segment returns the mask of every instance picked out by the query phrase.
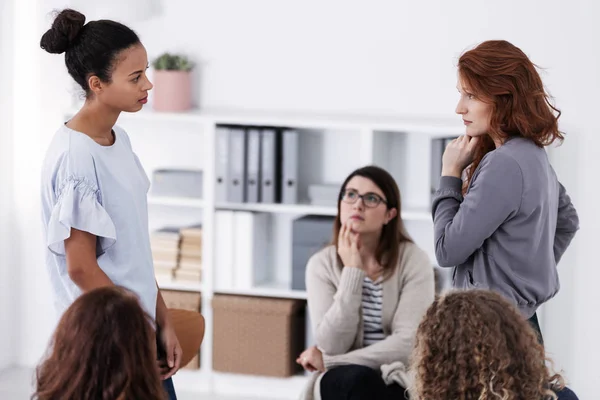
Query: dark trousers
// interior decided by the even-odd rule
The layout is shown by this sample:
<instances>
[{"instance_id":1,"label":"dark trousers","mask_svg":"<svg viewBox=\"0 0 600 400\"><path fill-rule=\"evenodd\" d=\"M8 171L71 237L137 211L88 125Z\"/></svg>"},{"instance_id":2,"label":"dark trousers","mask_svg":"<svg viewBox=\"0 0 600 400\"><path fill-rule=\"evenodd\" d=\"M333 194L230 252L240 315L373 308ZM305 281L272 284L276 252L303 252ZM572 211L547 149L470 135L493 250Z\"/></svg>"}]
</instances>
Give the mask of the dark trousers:
<instances>
[{"instance_id":1,"label":"dark trousers","mask_svg":"<svg viewBox=\"0 0 600 400\"><path fill-rule=\"evenodd\" d=\"M320 388L322 400L370 400L374 399L381 400L399 400L408 399L408 392L402 387L396 384L386 385L379 371L364 366L356 365L348 365L334 368L327 371L321 379Z\"/></svg>"},{"instance_id":2,"label":"dark trousers","mask_svg":"<svg viewBox=\"0 0 600 400\"><path fill-rule=\"evenodd\" d=\"M177 398L174 387L173 382L171 377L167 379L162 381L163 387L168 395L168 400L177 400ZM166 358L166 354L161 342L160 341L160 330L157 325L156 338L157 352L159 360Z\"/></svg>"},{"instance_id":3,"label":"dark trousers","mask_svg":"<svg viewBox=\"0 0 600 400\"><path fill-rule=\"evenodd\" d=\"M566 387L560 391L556 391L557 397L558 395L558 400L577 400L579 399L575 393L568 388Z\"/></svg>"},{"instance_id":4,"label":"dark trousers","mask_svg":"<svg viewBox=\"0 0 600 400\"><path fill-rule=\"evenodd\" d=\"M542 346L544 345L543 338L536 313L534 313L534 314L528 321L532 327L536 332L538 337L538 341Z\"/></svg>"}]
</instances>

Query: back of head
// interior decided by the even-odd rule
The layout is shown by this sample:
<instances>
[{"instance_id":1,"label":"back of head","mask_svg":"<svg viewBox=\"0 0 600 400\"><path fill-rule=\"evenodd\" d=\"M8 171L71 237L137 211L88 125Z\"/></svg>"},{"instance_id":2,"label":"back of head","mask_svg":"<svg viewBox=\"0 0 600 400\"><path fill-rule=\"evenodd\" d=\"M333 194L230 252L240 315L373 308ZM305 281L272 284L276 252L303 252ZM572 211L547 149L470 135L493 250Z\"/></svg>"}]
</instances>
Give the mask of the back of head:
<instances>
[{"instance_id":1,"label":"back of head","mask_svg":"<svg viewBox=\"0 0 600 400\"><path fill-rule=\"evenodd\" d=\"M65 53L65 62L69 73L89 96L90 90L87 82L90 76L97 76L104 82L110 82L111 75L114 65L118 60L120 52L140 43L139 38L135 32L126 26L115 21L105 20L92 21L85 24L86 19L84 15L77 11L70 9L66 9L58 13L51 27L42 37L40 43L41 48L53 54Z\"/></svg>"},{"instance_id":2,"label":"back of head","mask_svg":"<svg viewBox=\"0 0 600 400\"><path fill-rule=\"evenodd\" d=\"M164 400L165 396L160 380L156 359L154 335L150 318L142 309L137 298L125 289L114 287L106 287L91 291L80 296L64 313L55 331L48 356L37 370L37 388L33 398L41 400L74 400L85 399L114 400L118 398L135 399Z\"/></svg>"},{"instance_id":3,"label":"back of head","mask_svg":"<svg viewBox=\"0 0 600 400\"><path fill-rule=\"evenodd\" d=\"M561 113L550 101L550 97L546 92L541 78L535 66L523 51L509 42L502 40L491 40L482 43L461 55L458 64L459 78L465 87L480 100L491 105L490 136L482 138L475 155L473 163L468 172L468 182L484 155L495 148L492 138L504 139L518 136L530 139L538 146L544 146L565 138L558 128L558 120Z\"/></svg>"},{"instance_id":4,"label":"back of head","mask_svg":"<svg viewBox=\"0 0 600 400\"><path fill-rule=\"evenodd\" d=\"M508 301L492 291L474 290L448 293L435 301L428 310L417 331L417 340L412 362L415 375L414 391L417 398L424 400L445 399L486 400L548 399L555 398L553 392L549 390L550 384L562 385L562 379L557 375L551 377L546 366L544 348L538 343L536 334L528 323Z\"/></svg>"}]
</instances>

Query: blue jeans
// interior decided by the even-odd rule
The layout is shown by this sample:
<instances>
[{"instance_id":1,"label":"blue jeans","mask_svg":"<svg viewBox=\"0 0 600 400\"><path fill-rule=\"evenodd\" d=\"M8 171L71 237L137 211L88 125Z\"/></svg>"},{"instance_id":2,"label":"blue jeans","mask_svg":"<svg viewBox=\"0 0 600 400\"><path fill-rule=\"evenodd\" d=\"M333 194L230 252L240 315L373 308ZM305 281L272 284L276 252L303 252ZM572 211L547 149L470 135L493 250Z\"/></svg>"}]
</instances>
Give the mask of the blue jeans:
<instances>
[{"instance_id":1,"label":"blue jeans","mask_svg":"<svg viewBox=\"0 0 600 400\"><path fill-rule=\"evenodd\" d=\"M169 400L177 400L177 398L174 387L173 382L171 377L167 379L162 381L163 382L163 386L165 390L169 397ZM166 355L161 342L160 341L160 329L157 325L156 338L157 352L159 359L166 357Z\"/></svg>"},{"instance_id":2,"label":"blue jeans","mask_svg":"<svg viewBox=\"0 0 600 400\"><path fill-rule=\"evenodd\" d=\"M163 381L163 386L169 397L169 400L177 400L177 398L174 387L173 382L171 377Z\"/></svg>"},{"instance_id":3,"label":"blue jeans","mask_svg":"<svg viewBox=\"0 0 600 400\"><path fill-rule=\"evenodd\" d=\"M529 323L536 333L538 337L538 340L539 344L544 345L543 337L541 331L536 312L528 321Z\"/></svg>"},{"instance_id":4,"label":"blue jeans","mask_svg":"<svg viewBox=\"0 0 600 400\"><path fill-rule=\"evenodd\" d=\"M558 397L558 400L578 400L578 398L574 392L569 389L570 388L565 387L564 389L556 393Z\"/></svg>"}]
</instances>

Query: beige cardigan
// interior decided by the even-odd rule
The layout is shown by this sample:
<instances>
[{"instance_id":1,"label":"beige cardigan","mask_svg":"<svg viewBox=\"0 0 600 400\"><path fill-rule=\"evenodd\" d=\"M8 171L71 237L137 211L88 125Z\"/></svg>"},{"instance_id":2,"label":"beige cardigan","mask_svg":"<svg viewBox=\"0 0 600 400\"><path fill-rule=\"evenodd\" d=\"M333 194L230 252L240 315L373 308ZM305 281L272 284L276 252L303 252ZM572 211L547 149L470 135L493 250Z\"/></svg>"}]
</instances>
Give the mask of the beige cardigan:
<instances>
[{"instance_id":1,"label":"beige cardigan","mask_svg":"<svg viewBox=\"0 0 600 400\"><path fill-rule=\"evenodd\" d=\"M363 348L362 289L365 272L357 267L342 267L337 259L335 246L330 246L318 252L309 259L306 272L306 282L309 312L317 346L322 351L325 368L329 369L338 366L352 364L362 365L381 370L386 383L397 382L406 387L411 383L406 371L418 326L427 309L433 301L435 288L433 267L426 253L413 243L403 243L400 248L398 266L390 277L383 282L382 326L387 339ZM320 399L319 386L322 375L314 373L300 399Z\"/></svg>"}]
</instances>

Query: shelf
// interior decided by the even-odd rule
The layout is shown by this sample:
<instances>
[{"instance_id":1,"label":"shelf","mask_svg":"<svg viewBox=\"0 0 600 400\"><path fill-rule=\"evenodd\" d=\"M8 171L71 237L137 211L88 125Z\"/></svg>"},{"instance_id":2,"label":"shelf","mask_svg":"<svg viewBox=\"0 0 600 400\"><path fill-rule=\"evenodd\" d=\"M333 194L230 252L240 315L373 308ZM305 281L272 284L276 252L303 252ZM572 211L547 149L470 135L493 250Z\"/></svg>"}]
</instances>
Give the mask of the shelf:
<instances>
[{"instance_id":1,"label":"shelf","mask_svg":"<svg viewBox=\"0 0 600 400\"><path fill-rule=\"evenodd\" d=\"M337 216L337 208L333 207L298 204L274 204L252 203L225 203L217 203L216 209L222 210L249 211L269 213L291 214L302 215L314 215ZM432 221L431 213L424 209L416 210L406 210L402 212L402 220L425 221Z\"/></svg>"},{"instance_id":2,"label":"shelf","mask_svg":"<svg viewBox=\"0 0 600 400\"><path fill-rule=\"evenodd\" d=\"M216 208L218 209L242 211L250 211L270 213L292 214L296 214L300 215L304 214L333 216L337 215L337 210L335 207L319 206L304 204L278 204L256 203L227 203L217 203Z\"/></svg>"},{"instance_id":3,"label":"shelf","mask_svg":"<svg viewBox=\"0 0 600 400\"><path fill-rule=\"evenodd\" d=\"M286 378L280 378L251 375L232 374L230 373L212 372L212 380L213 392L220 395L235 396L240 396L240 398L281 399L298 399L309 379L309 375L297 375Z\"/></svg>"},{"instance_id":4,"label":"shelf","mask_svg":"<svg viewBox=\"0 0 600 400\"><path fill-rule=\"evenodd\" d=\"M197 370L187 369L180 369L173 377L173 382L177 392L194 393L204 393L211 392L211 384L210 373L201 368Z\"/></svg>"},{"instance_id":5,"label":"shelf","mask_svg":"<svg viewBox=\"0 0 600 400\"><path fill-rule=\"evenodd\" d=\"M215 289L215 294L243 295L246 296L269 297L280 298L299 299L304 300L308 297L306 291L295 290L289 289L289 285L274 283L266 284L250 289Z\"/></svg>"},{"instance_id":6,"label":"shelf","mask_svg":"<svg viewBox=\"0 0 600 400\"><path fill-rule=\"evenodd\" d=\"M160 289L171 290L179 290L186 291L203 292L204 290L204 285L200 282L196 282L176 280L172 278L161 277L157 277L156 279Z\"/></svg>"},{"instance_id":7,"label":"shelf","mask_svg":"<svg viewBox=\"0 0 600 400\"><path fill-rule=\"evenodd\" d=\"M301 374L285 378L280 378L251 375L247 375L219 372L213 371L209 372L202 369L198 370L194 370L180 369L173 377L174 384L178 392L193 393L209 393L212 395L239 396L240 398L265 399L271 398L279 400L284 399L297 399L300 394L308 382L309 376Z\"/></svg>"},{"instance_id":8,"label":"shelf","mask_svg":"<svg viewBox=\"0 0 600 400\"><path fill-rule=\"evenodd\" d=\"M396 115L361 115L340 113L336 114L330 114L299 112L279 111L274 112L261 110L243 110L209 109L198 113L200 115L222 124L264 125L277 126L288 126L303 129L366 129L421 133L425 134L438 135L442 132L451 132L457 135L464 133L464 126L459 118L454 116L440 117Z\"/></svg>"},{"instance_id":9,"label":"shelf","mask_svg":"<svg viewBox=\"0 0 600 400\"><path fill-rule=\"evenodd\" d=\"M201 208L205 206L204 200L196 198L176 197L158 196L148 195L148 205L154 205L167 206L182 207Z\"/></svg>"},{"instance_id":10,"label":"shelf","mask_svg":"<svg viewBox=\"0 0 600 400\"><path fill-rule=\"evenodd\" d=\"M122 113L119 118L119 122L127 121L174 122L179 122L229 124L292 127L302 129L368 129L380 131L388 131L421 133L434 136L453 134L458 136L464 133L464 126L460 118L455 116L398 115L382 114L362 115L338 113L334 114L328 114L304 112L259 110L247 109L193 109L182 112L158 112L153 110L150 104L139 112L133 113ZM66 116L71 116L78 112L77 107L69 111Z\"/></svg>"}]
</instances>

